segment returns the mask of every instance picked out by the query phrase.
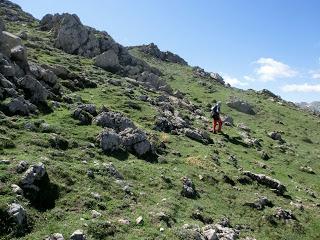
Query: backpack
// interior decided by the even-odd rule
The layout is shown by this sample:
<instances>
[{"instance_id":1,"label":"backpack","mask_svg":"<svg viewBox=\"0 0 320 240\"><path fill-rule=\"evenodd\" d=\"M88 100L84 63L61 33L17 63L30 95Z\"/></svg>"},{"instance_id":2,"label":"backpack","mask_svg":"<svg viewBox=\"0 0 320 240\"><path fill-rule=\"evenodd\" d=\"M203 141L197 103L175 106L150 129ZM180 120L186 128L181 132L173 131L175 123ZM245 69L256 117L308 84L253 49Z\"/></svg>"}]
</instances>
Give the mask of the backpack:
<instances>
[{"instance_id":1,"label":"backpack","mask_svg":"<svg viewBox=\"0 0 320 240\"><path fill-rule=\"evenodd\" d=\"M216 110L217 106L218 107L216 104L215 106L211 108L211 116L212 118L216 118L219 117L219 114Z\"/></svg>"}]
</instances>

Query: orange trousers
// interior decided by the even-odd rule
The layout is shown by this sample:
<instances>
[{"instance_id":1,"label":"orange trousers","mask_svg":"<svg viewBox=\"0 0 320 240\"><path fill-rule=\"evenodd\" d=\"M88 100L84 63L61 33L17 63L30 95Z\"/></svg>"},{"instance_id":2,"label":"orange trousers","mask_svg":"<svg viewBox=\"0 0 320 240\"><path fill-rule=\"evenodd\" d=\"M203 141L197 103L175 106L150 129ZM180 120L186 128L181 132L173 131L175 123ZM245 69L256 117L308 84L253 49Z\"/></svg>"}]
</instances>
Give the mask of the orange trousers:
<instances>
[{"instance_id":1,"label":"orange trousers","mask_svg":"<svg viewBox=\"0 0 320 240\"><path fill-rule=\"evenodd\" d=\"M220 132L222 128L222 122L221 118L217 119L213 119L213 131L216 132L216 128L217 124L219 125L218 130Z\"/></svg>"}]
</instances>

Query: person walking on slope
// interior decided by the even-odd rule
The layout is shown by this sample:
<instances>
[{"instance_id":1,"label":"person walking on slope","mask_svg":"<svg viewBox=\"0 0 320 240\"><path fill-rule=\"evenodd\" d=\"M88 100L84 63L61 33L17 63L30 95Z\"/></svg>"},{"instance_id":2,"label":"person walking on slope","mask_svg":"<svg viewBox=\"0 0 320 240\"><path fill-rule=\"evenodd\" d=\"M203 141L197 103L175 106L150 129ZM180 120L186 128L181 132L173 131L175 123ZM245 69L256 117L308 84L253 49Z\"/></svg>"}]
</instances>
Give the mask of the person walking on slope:
<instances>
[{"instance_id":1,"label":"person walking on slope","mask_svg":"<svg viewBox=\"0 0 320 240\"><path fill-rule=\"evenodd\" d=\"M222 121L220 117L220 111L221 105L221 101L218 101L211 109L212 119L213 117L213 123L212 121L213 125L213 133L217 133L216 128L217 124L219 125L218 130L218 132L221 132L222 128Z\"/></svg>"}]
</instances>

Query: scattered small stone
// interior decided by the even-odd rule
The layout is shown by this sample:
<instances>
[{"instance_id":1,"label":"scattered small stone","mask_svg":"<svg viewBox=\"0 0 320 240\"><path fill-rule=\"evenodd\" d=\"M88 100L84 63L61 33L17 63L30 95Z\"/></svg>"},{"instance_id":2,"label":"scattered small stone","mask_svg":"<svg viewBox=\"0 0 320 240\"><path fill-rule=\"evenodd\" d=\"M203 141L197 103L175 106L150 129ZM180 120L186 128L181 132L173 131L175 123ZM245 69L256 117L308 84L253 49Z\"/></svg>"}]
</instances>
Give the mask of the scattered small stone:
<instances>
[{"instance_id":1,"label":"scattered small stone","mask_svg":"<svg viewBox=\"0 0 320 240\"><path fill-rule=\"evenodd\" d=\"M309 166L301 166L300 169L301 171L311 174L315 174L314 170Z\"/></svg>"},{"instance_id":2,"label":"scattered small stone","mask_svg":"<svg viewBox=\"0 0 320 240\"><path fill-rule=\"evenodd\" d=\"M238 161L236 157L237 156L231 155L230 155L228 159L228 160L234 167L238 168Z\"/></svg>"},{"instance_id":3,"label":"scattered small stone","mask_svg":"<svg viewBox=\"0 0 320 240\"><path fill-rule=\"evenodd\" d=\"M91 211L92 217L93 218L98 218L102 216L103 215L99 212L95 210L93 210Z\"/></svg>"},{"instance_id":4,"label":"scattered small stone","mask_svg":"<svg viewBox=\"0 0 320 240\"><path fill-rule=\"evenodd\" d=\"M251 132L251 129L243 123L239 123L241 124L238 124L238 128L246 132Z\"/></svg>"},{"instance_id":5,"label":"scattered small stone","mask_svg":"<svg viewBox=\"0 0 320 240\"><path fill-rule=\"evenodd\" d=\"M118 222L123 225L129 225L130 223L131 222L127 219L119 219Z\"/></svg>"},{"instance_id":6,"label":"scattered small stone","mask_svg":"<svg viewBox=\"0 0 320 240\"><path fill-rule=\"evenodd\" d=\"M279 206L276 210L276 213L274 215L276 218L281 219L286 221L289 220L296 220L296 218L292 212L291 210L285 210L280 207Z\"/></svg>"},{"instance_id":7,"label":"scattered small stone","mask_svg":"<svg viewBox=\"0 0 320 240\"><path fill-rule=\"evenodd\" d=\"M85 240L87 239L85 234L84 234L83 230L79 229L77 230L71 235L70 240Z\"/></svg>"},{"instance_id":8,"label":"scattered small stone","mask_svg":"<svg viewBox=\"0 0 320 240\"><path fill-rule=\"evenodd\" d=\"M10 163L10 161L8 160L0 160L0 165L3 165L1 164L5 165L9 165Z\"/></svg>"},{"instance_id":9,"label":"scattered small stone","mask_svg":"<svg viewBox=\"0 0 320 240\"><path fill-rule=\"evenodd\" d=\"M13 192L18 195L23 195L23 191L18 185L14 184L12 184L11 187Z\"/></svg>"},{"instance_id":10,"label":"scattered small stone","mask_svg":"<svg viewBox=\"0 0 320 240\"><path fill-rule=\"evenodd\" d=\"M294 203L296 202L291 201L290 204L291 205L296 208L302 211L304 211L304 207L302 203L298 202Z\"/></svg>"},{"instance_id":11,"label":"scattered small stone","mask_svg":"<svg viewBox=\"0 0 320 240\"><path fill-rule=\"evenodd\" d=\"M132 194L131 187L129 185L125 185L123 188L123 191L127 194L131 195Z\"/></svg>"},{"instance_id":12,"label":"scattered small stone","mask_svg":"<svg viewBox=\"0 0 320 240\"><path fill-rule=\"evenodd\" d=\"M142 225L144 222L143 218L144 217L140 216L136 219L136 224L138 225Z\"/></svg>"},{"instance_id":13,"label":"scattered small stone","mask_svg":"<svg viewBox=\"0 0 320 240\"><path fill-rule=\"evenodd\" d=\"M91 192L91 194L95 199L100 201L102 198L101 194L95 192Z\"/></svg>"},{"instance_id":14,"label":"scattered small stone","mask_svg":"<svg viewBox=\"0 0 320 240\"><path fill-rule=\"evenodd\" d=\"M88 170L87 172L87 176L92 179L96 178L95 177L94 172L93 170Z\"/></svg>"},{"instance_id":15,"label":"scattered small stone","mask_svg":"<svg viewBox=\"0 0 320 240\"><path fill-rule=\"evenodd\" d=\"M281 133L273 131L273 132L268 133L268 136L274 140L278 140L281 141L282 139Z\"/></svg>"},{"instance_id":16,"label":"scattered small stone","mask_svg":"<svg viewBox=\"0 0 320 240\"><path fill-rule=\"evenodd\" d=\"M269 160L270 158L270 157L267 152L263 151L261 151L260 154L262 160Z\"/></svg>"},{"instance_id":17,"label":"scattered small stone","mask_svg":"<svg viewBox=\"0 0 320 240\"><path fill-rule=\"evenodd\" d=\"M268 207L272 207L274 206L272 202L266 197L263 196L258 199L258 200L253 203L245 203L244 206L248 206L254 208L258 210L263 210L266 206Z\"/></svg>"},{"instance_id":18,"label":"scattered small stone","mask_svg":"<svg viewBox=\"0 0 320 240\"><path fill-rule=\"evenodd\" d=\"M104 169L107 173L108 174L113 177L120 180L122 180L125 178L122 175L116 168L112 162L108 162L110 163L104 163L103 165Z\"/></svg>"},{"instance_id":19,"label":"scattered small stone","mask_svg":"<svg viewBox=\"0 0 320 240\"><path fill-rule=\"evenodd\" d=\"M29 163L25 161L20 161L16 168L16 172L18 173L22 173L26 171L29 165Z\"/></svg>"},{"instance_id":20,"label":"scattered small stone","mask_svg":"<svg viewBox=\"0 0 320 240\"><path fill-rule=\"evenodd\" d=\"M60 233L55 233L51 235L44 240L64 240L64 238L62 234Z\"/></svg>"}]
</instances>

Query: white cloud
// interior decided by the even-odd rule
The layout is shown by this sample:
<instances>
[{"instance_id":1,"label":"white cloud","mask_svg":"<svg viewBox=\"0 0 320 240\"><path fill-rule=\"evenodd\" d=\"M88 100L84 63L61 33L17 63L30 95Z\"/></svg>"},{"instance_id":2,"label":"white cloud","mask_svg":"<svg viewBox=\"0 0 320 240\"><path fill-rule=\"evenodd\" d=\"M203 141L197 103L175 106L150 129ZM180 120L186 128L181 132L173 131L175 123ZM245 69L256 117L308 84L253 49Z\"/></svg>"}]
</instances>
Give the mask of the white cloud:
<instances>
[{"instance_id":1,"label":"white cloud","mask_svg":"<svg viewBox=\"0 0 320 240\"><path fill-rule=\"evenodd\" d=\"M303 84L289 84L282 87L282 90L285 92L302 92L306 93L313 92L320 92L320 84L311 84L305 83Z\"/></svg>"},{"instance_id":2,"label":"white cloud","mask_svg":"<svg viewBox=\"0 0 320 240\"><path fill-rule=\"evenodd\" d=\"M314 71L313 70L308 72L311 74L311 78L313 79L317 79L320 80L320 70Z\"/></svg>"},{"instance_id":3,"label":"white cloud","mask_svg":"<svg viewBox=\"0 0 320 240\"><path fill-rule=\"evenodd\" d=\"M253 77L246 75L245 74L244 79L247 81L254 82L256 79Z\"/></svg>"},{"instance_id":4,"label":"white cloud","mask_svg":"<svg viewBox=\"0 0 320 240\"><path fill-rule=\"evenodd\" d=\"M294 70L289 66L279 61L277 61L271 58L259 58L255 63L261 65L256 69L256 73L259 80L264 81L271 81L277 78L288 78L295 77L298 73L298 72Z\"/></svg>"},{"instance_id":5,"label":"white cloud","mask_svg":"<svg viewBox=\"0 0 320 240\"><path fill-rule=\"evenodd\" d=\"M232 86L247 86L248 84L248 83L240 81L240 80L234 77L232 77L226 74L227 75L223 75L224 80L225 82L230 84Z\"/></svg>"}]
</instances>

